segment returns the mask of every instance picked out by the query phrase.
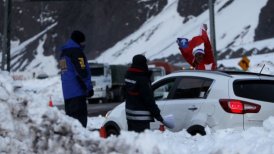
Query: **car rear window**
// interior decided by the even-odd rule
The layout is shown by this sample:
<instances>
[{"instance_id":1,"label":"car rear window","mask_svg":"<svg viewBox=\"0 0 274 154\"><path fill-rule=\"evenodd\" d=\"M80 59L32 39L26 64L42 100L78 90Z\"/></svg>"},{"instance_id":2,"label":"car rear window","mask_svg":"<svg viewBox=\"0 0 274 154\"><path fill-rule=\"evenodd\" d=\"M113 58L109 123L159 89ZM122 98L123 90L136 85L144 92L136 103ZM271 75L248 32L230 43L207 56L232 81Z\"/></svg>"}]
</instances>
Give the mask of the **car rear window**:
<instances>
[{"instance_id":1,"label":"car rear window","mask_svg":"<svg viewBox=\"0 0 274 154\"><path fill-rule=\"evenodd\" d=\"M235 95L241 97L258 100L263 101L271 102L274 103L274 81L268 80L243 80L239 81L235 81L233 84L233 87Z\"/></svg>"}]
</instances>

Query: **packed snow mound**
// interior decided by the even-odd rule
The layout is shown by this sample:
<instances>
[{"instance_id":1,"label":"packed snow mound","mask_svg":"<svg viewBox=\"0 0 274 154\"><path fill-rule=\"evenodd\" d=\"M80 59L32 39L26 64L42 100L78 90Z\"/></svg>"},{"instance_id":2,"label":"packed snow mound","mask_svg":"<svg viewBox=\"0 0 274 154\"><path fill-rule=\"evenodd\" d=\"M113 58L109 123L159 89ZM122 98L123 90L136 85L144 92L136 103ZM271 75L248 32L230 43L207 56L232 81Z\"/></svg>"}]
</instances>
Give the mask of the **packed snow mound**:
<instances>
[{"instance_id":1,"label":"packed snow mound","mask_svg":"<svg viewBox=\"0 0 274 154\"><path fill-rule=\"evenodd\" d=\"M62 105L64 104L64 100L62 90L61 79L59 74L58 76L54 76L43 79L29 79L17 80L16 83L17 86L21 88L17 90L17 93L24 92L22 93L30 95L33 97L39 96L43 103L47 104L50 99L52 99L53 105Z\"/></svg>"},{"instance_id":2,"label":"packed snow mound","mask_svg":"<svg viewBox=\"0 0 274 154\"><path fill-rule=\"evenodd\" d=\"M9 83L13 83L11 82L12 80L12 78L8 76L8 73L6 72L0 72L4 74L2 75L0 75L0 100L3 100L4 101L8 99L10 94L12 93L13 89L13 85Z\"/></svg>"},{"instance_id":3,"label":"packed snow mound","mask_svg":"<svg viewBox=\"0 0 274 154\"><path fill-rule=\"evenodd\" d=\"M83 128L78 121L65 115L64 111L59 110L55 107L49 107L44 98L48 98L42 94L38 86L33 86L39 82L34 79L32 84L29 79L28 83L20 85L23 90L19 90L16 83L7 72L0 72L0 90L1 94L0 101L0 153L19 153L23 154L42 153L49 153L58 154L63 153L70 154L103 153L144 154L162 154L171 153L178 154L201 153L210 154L214 153L231 154L242 153L240 154L259 153L265 154L274 153L274 117L270 117L264 121L263 126L250 128L244 131L239 131L232 129L217 130L213 132L208 128L206 128L207 136L202 136L198 135L194 136L190 136L185 130L175 133L168 131L163 132L157 131L152 131L148 130L139 134L134 132L122 131L120 137L112 136L106 139L100 139L98 131L90 131L94 128L100 128L105 117L93 117L88 119L88 128ZM51 82L57 79L49 79L44 81ZM45 85L54 86L46 82ZM36 93L27 91L35 91L36 88Z\"/></svg>"},{"instance_id":4,"label":"packed snow mound","mask_svg":"<svg viewBox=\"0 0 274 154\"><path fill-rule=\"evenodd\" d=\"M231 129L220 130L213 133L208 130L206 136L195 135L197 136L190 136L186 131L182 131L177 133L167 131L163 133L159 131L147 131L141 134L138 134L131 132L122 131L121 135L117 138L113 138L107 139L106 145L113 146L109 148L119 153L141 153L164 154L168 153L177 154L187 154L191 153L204 154L220 154L218 153L227 154L239 154L261 153L265 154L274 153L273 144L274 146L274 117L271 117L263 123L263 127L250 128L245 131L238 131ZM112 141L115 139L115 142Z\"/></svg>"},{"instance_id":5,"label":"packed snow mound","mask_svg":"<svg viewBox=\"0 0 274 154\"><path fill-rule=\"evenodd\" d=\"M0 89L1 93L0 106L0 145L1 153L94 153L100 151L99 144L100 142L98 132L92 132L82 127L78 121L65 115L66 114L55 107L51 108L45 103L40 103L43 101L39 101L39 95L34 97L28 94L24 94L21 90L19 94L12 84L12 78L5 72L0 72L0 80L1 84Z\"/></svg>"}]
</instances>

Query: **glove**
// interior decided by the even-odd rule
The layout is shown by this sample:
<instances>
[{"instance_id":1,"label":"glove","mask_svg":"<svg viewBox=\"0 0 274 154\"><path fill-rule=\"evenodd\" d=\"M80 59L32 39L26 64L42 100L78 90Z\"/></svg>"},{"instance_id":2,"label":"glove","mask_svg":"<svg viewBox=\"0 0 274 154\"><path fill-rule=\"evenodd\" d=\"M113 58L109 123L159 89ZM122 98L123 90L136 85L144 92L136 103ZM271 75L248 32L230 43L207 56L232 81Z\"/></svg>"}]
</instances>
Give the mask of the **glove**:
<instances>
[{"instance_id":1,"label":"glove","mask_svg":"<svg viewBox=\"0 0 274 154\"><path fill-rule=\"evenodd\" d=\"M92 97L94 94L94 90L92 88L89 92L88 90L88 94L87 97Z\"/></svg>"},{"instance_id":2,"label":"glove","mask_svg":"<svg viewBox=\"0 0 274 154\"><path fill-rule=\"evenodd\" d=\"M82 80L80 76L76 76L77 79L79 84L82 89L82 90L86 92L87 91L87 87L83 80Z\"/></svg>"},{"instance_id":3,"label":"glove","mask_svg":"<svg viewBox=\"0 0 274 154\"><path fill-rule=\"evenodd\" d=\"M207 31L208 27L207 28L207 24L202 24L201 26L201 30Z\"/></svg>"},{"instance_id":4,"label":"glove","mask_svg":"<svg viewBox=\"0 0 274 154\"><path fill-rule=\"evenodd\" d=\"M193 67L196 68L196 66L200 65L199 64L196 59L195 59L192 64Z\"/></svg>"},{"instance_id":5,"label":"glove","mask_svg":"<svg viewBox=\"0 0 274 154\"><path fill-rule=\"evenodd\" d=\"M189 43L188 44L188 39L184 38L177 38L177 41L176 41L179 47L182 48L187 48Z\"/></svg>"},{"instance_id":6,"label":"glove","mask_svg":"<svg viewBox=\"0 0 274 154\"><path fill-rule=\"evenodd\" d=\"M168 115L163 117L163 122L162 122L166 127L171 129L175 127L174 118L172 114Z\"/></svg>"}]
</instances>

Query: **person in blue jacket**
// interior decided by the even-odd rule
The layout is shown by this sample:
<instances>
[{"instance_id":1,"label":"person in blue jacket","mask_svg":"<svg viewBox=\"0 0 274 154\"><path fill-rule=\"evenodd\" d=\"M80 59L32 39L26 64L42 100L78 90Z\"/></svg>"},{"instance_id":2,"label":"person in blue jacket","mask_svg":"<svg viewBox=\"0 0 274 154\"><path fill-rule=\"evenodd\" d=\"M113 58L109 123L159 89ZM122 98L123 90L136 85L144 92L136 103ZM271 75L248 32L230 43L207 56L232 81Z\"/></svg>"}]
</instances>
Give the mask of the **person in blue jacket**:
<instances>
[{"instance_id":1,"label":"person in blue jacket","mask_svg":"<svg viewBox=\"0 0 274 154\"><path fill-rule=\"evenodd\" d=\"M93 87L91 81L91 74L89 66L87 62L87 59L83 51L84 48L85 36L82 32L78 31L73 31L69 40L65 44L62 48L59 63L61 71L61 75L62 87L65 104L65 110L66 114L70 116L79 120L83 127L86 127L87 123L87 108L86 97L92 97L94 92Z\"/></svg>"}]
</instances>

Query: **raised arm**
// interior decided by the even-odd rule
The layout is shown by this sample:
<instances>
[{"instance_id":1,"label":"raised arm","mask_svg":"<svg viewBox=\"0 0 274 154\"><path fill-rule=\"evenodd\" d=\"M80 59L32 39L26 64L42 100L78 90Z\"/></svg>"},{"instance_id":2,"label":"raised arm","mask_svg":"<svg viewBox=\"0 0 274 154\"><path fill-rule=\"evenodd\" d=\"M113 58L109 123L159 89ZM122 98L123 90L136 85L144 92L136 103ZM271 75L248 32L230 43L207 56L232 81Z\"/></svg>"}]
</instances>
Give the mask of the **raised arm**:
<instances>
[{"instance_id":1,"label":"raised arm","mask_svg":"<svg viewBox=\"0 0 274 154\"><path fill-rule=\"evenodd\" d=\"M202 32L201 36L204 42L205 52L204 63L207 64L211 64L212 62L212 68L213 70L216 69L216 64L213 52L212 46L207 34L208 33L204 30L202 30Z\"/></svg>"},{"instance_id":2,"label":"raised arm","mask_svg":"<svg viewBox=\"0 0 274 154\"><path fill-rule=\"evenodd\" d=\"M193 66L194 59L194 55L192 54L193 50L196 46L198 46L204 42L204 41L201 36L196 36L192 38L188 43L188 45L183 47L183 46L178 43L179 44L179 48L181 52L181 53L186 61L192 66Z\"/></svg>"}]
</instances>

